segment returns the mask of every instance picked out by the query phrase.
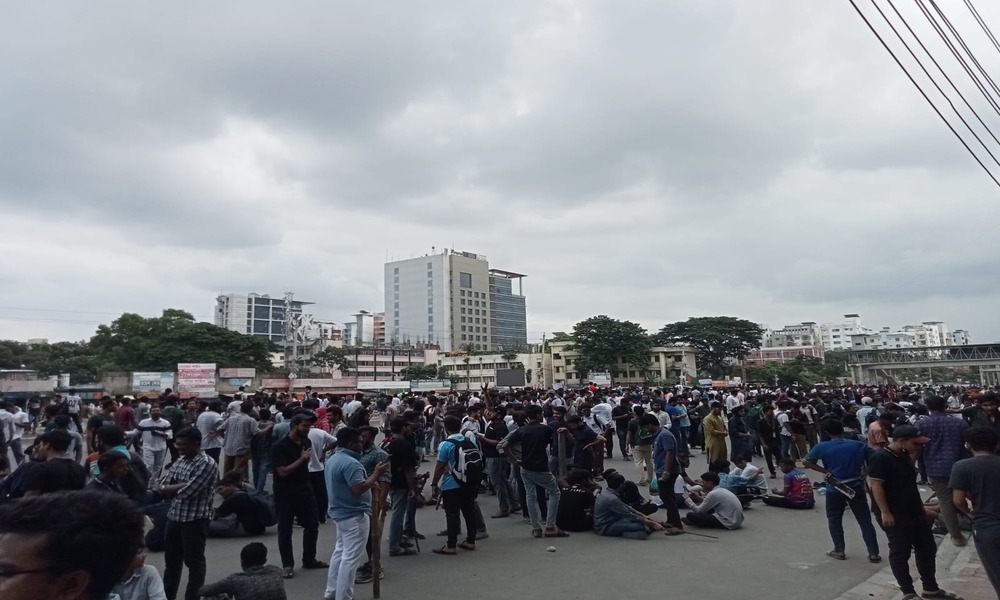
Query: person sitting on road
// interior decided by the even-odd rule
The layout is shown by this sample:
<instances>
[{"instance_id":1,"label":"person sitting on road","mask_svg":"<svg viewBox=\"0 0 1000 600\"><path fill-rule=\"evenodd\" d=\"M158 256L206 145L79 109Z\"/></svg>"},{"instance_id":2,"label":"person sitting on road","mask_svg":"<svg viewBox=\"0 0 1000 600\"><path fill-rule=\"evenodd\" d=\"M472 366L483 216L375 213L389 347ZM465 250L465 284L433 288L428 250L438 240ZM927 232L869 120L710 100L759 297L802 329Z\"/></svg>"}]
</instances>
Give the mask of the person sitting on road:
<instances>
[{"instance_id":1,"label":"person sitting on road","mask_svg":"<svg viewBox=\"0 0 1000 600\"><path fill-rule=\"evenodd\" d=\"M595 492L599 492L600 488L592 483L589 470L574 468L566 476L567 487L561 486L561 494L557 519L557 526L561 529L576 532L594 530L594 520Z\"/></svg>"},{"instance_id":2,"label":"person sitting on road","mask_svg":"<svg viewBox=\"0 0 1000 600\"><path fill-rule=\"evenodd\" d=\"M703 495L697 492L685 492L684 497L686 505L693 510L682 521L687 525L709 528L717 528L734 530L741 528L744 518L744 514L742 504L736 495L720 486L720 478L717 473L707 472L702 474L700 484L705 493Z\"/></svg>"},{"instance_id":3,"label":"person sitting on road","mask_svg":"<svg viewBox=\"0 0 1000 600\"><path fill-rule=\"evenodd\" d=\"M244 537L262 535L266 529L260 504L250 495L244 486L242 472L233 470L224 474L217 486L216 491L224 500L216 510L209 527L209 537Z\"/></svg>"},{"instance_id":4,"label":"person sitting on road","mask_svg":"<svg viewBox=\"0 0 1000 600\"><path fill-rule=\"evenodd\" d=\"M633 509L623 502L620 496L620 491L624 486L625 478L617 472L610 470L604 472L605 481L608 486L597 498L594 511L594 531L599 535L641 540L647 539L651 531L661 531L665 529L664 525Z\"/></svg>"},{"instance_id":5,"label":"person sitting on road","mask_svg":"<svg viewBox=\"0 0 1000 600\"><path fill-rule=\"evenodd\" d=\"M762 499L765 504L769 506L794 509L812 509L815 505L812 482L804 472L796 468L795 461L789 458L784 458L779 461L779 468L784 474L784 488L780 490L776 488L772 490L772 495L766 496Z\"/></svg>"},{"instance_id":6,"label":"person sitting on road","mask_svg":"<svg viewBox=\"0 0 1000 600\"><path fill-rule=\"evenodd\" d=\"M204 585L199 589L198 594L203 597L221 596L226 593L234 600L287 600L284 586L282 569L273 565L267 565L267 548L263 543L254 542L244 546L240 554L241 572L235 573L216 583Z\"/></svg>"}]
</instances>

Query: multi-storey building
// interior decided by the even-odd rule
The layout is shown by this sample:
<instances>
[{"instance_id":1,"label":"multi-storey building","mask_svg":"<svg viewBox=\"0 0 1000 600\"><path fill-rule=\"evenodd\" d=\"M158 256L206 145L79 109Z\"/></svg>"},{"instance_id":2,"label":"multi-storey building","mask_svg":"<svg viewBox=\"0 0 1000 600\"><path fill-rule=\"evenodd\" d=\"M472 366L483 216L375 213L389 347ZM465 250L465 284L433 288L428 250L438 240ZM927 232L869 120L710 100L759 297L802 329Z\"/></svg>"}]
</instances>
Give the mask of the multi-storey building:
<instances>
[{"instance_id":1,"label":"multi-storey building","mask_svg":"<svg viewBox=\"0 0 1000 600\"><path fill-rule=\"evenodd\" d=\"M489 350L523 330L526 338L526 318L520 315L524 325L510 323L518 314L517 297L523 304L523 297L506 291L506 280L524 276L500 271L491 272L486 257L472 253L446 250L439 253L385 264L385 325L387 342L415 344L426 343L437 344L445 351L467 348L474 350ZM494 324L503 335L494 340ZM494 319L494 310L499 311L503 318Z\"/></svg>"},{"instance_id":2,"label":"multi-storey building","mask_svg":"<svg viewBox=\"0 0 1000 600\"><path fill-rule=\"evenodd\" d=\"M648 382L664 385L688 384L697 379L696 353L693 348L681 346L657 346L650 349L650 359L644 371L635 369L619 360L614 368L613 383L625 385L640 384ZM564 385L582 385L588 382L587 374L581 373L575 366L580 355L578 351L571 349L572 342L550 342L544 354L543 381L547 388L555 384Z\"/></svg>"},{"instance_id":3,"label":"multi-storey building","mask_svg":"<svg viewBox=\"0 0 1000 600\"><path fill-rule=\"evenodd\" d=\"M815 322L804 322L796 325L787 325L779 330L772 330L766 329L762 341L762 348L816 347L821 346L821 329Z\"/></svg>"},{"instance_id":4,"label":"multi-storey building","mask_svg":"<svg viewBox=\"0 0 1000 600\"><path fill-rule=\"evenodd\" d=\"M273 298L266 294L249 293L245 294L230 293L219 295L216 300L214 325L245 334L266 337L275 343L281 343L285 340L286 302L283 297ZM313 303L293 300L289 304L292 315L301 315L303 307Z\"/></svg>"},{"instance_id":5,"label":"multi-storey building","mask_svg":"<svg viewBox=\"0 0 1000 600\"><path fill-rule=\"evenodd\" d=\"M489 299L491 338L491 349L503 351L523 349L527 344L526 300L523 294L522 284L524 275L501 270L491 269L489 281ZM513 282L518 281L518 288L515 294Z\"/></svg>"},{"instance_id":6,"label":"multi-storey building","mask_svg":"<svg viewBox=\"0 0 1000 600\"><path fill-rule=\"evenodd\" d=\"M971 342L969 331L960 329L956 329L952 334L952 340L951 345L959 346L971 344Z\"/></svg>"},{"instance_id":7,"label":"multi-storey building","mask_svg":"<svg viewBox=\"0 0 1000 600\"><path fill-rule=\"evenodd\" d=\"M854 335L870 333L872 331L862 325L860 315L851 313L853 314L845 314L843 322L823 324L820 328L820 342L824 350L828 351L831 350L848 349L852 348L852 336Z\"/></svg>"}]
</instances>

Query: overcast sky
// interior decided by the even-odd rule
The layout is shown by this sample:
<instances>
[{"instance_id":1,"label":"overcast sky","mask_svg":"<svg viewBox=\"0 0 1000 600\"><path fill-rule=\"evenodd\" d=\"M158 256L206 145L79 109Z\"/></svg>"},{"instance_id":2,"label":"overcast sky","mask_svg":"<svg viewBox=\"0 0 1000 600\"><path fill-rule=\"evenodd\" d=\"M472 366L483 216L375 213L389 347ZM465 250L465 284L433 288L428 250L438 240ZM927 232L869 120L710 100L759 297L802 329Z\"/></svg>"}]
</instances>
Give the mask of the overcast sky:
<instances>
[{"instance_id":1,"label":"overcast sky","mask_svg":"<svg viewBox=\"0 0 1000 600\"><path fill-rule=\"evenodd\" d=\"M339 322L358 309L383 310L383 262L446 247L486 254L494 267L526 273L529 339L535 340L599 313L640 322L652 330L689 316L732 315L775 326L807 320L827 322L854 311L872 328L941 319L980 342L1000 340L999 190L945 128L845 1L693 2L461 1L449 2L198 2L8 3L0 31L0 338L83 339L124 311L156 316L165 307L181 308L209 321L218 292L284 293L315 303L315 317ZM1000 59L957 0L943 0L943 5L996 78ZM978 2L987 21L1000 30L1000 7Z\"/></svg>"}]
</instances>

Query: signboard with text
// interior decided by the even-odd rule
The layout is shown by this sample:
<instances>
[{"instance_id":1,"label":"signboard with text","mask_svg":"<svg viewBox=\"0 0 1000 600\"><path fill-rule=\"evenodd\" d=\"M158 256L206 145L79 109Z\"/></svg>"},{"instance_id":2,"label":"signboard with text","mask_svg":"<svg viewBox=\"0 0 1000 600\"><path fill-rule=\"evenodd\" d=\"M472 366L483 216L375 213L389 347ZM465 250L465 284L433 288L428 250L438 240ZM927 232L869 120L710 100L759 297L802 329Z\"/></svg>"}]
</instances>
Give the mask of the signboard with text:
<instances>
[{"instance_id":1,"label":"signboard with text","mask_svg":"<svg viewBox=\"0 0 1000 600\"><path fill-rule=\"evenodd\" d=\"M219 371L219 379L253 379L256 375L256 368L221 368Z\"/></svg>"},{"instance_id":2,"label":"signboard with text","mask_svg":"<svg viewBox=\"0 0 1000 600\"><path fill-rule=\"evenodd\" d=\"M411 385L411 381L359 381L357 384L357 390L409 390Z\"/></svg>"},{"instance_id":3,"label":"signboard with text","mask_svg":"<svg viewBox=\"0 0 1000 600\"><path fill-rule=\"evenodd\" d=\"M209 398L217 396L216 381L216 363L179 363L177 369L177 391L182 394Z\"/></svg>"},{"instance_id":4,"label":"signboard with text","mask_svg":"<svg viewBox=\"0 0 1000 600\"><path fill-rule=\"evenodd\" d=\"M174 386L174 372L132 372L131 391L138 393L158 394Z\"/></svg>"},{"instance_id":5,"label":"signboard with text","mask_svg":"<svg viewBox=\"0 0 1000 600\"><path fill-rule=\"evenodd\" d=\"M451 386L451 380L414 380L410 382L410 389L416 392L431 391L450 390Z\"/></svg>"}]
</instances>

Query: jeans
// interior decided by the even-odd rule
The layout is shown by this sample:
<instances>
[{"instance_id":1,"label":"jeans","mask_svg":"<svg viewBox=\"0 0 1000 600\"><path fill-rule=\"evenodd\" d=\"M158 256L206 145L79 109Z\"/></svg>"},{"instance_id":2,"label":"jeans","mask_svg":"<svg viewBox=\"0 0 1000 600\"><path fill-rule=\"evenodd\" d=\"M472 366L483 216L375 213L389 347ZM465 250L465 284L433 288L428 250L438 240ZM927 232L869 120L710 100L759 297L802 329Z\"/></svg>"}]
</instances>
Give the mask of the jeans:
<instances>
[{"instance_id":1,"label":"jeans","mask_svg":"<svg viewBox=\"0 0 1000 600\"><path fill-rule=\"evenodd\" d=\"M9 447L14 457L15 465L19 465L24 462L25 456L22 447L22 438L14 438L9 441Z\"/></svg>"},{"instance_id":2,"label":"jeans","mask_svg":"<svg viewBox=\"0 0 1000 600\"><path fill-rule=\"evenodd\" d=\"M765 505L773 507L796 509L812 509L815 505L812 503L805 503L793 501L783 496L772 496L768 495L762 499Z\"/></svg>"},{"instance_id":3,"label":"jeans","mask_svg":"<svg viewBox=\"0 0 1000 600\"><path fill-rule=\"evenodd\" d=\"M248 479L248 466L250 457L248 452L238 455L225 455L223 461L223 474L232 470L240 472L243 475L244 479Z\"/></svg>"},{"instance_id":4,"label":"jeans","mask_svg":"<svg viewBox=\"0 0 1000 600\"><path fill-rule=\"evenodd\" d=\"M264 491L266 485L267 477L271 467L270 462L270 456L264 455L259 457L255 457L252 461L253 478L254 488L258 491Z\"/></svg>"},{"instance_id":5,"label":"jeans","mask_svg":"<svg viewBox=\"0 0 1000 600\"><path fill-rule=\"evenodd\" d=\"M620 537L625 533L636 532L650 532L650 528L644 524L636 521L634 518L623 517L618 520L604 527L601 535L605 536Z\"/></svg>"},{"instance_id":6,"label":"jeans","mask_svg":"<svg viewBox=\"0 0 1000 600\"><path fill-rule=\"evenodd\" d=\"M953 499L953 490L949 486L949 480L947 477L943 478L931 477L930 484L939 499L940 513L941 519L947 528L950 535L957 538L958 536L962 535L957 512Z\"/></svg>"},{"instance_id":7,"label":"jeans","mask_svg":"<svg viewBox=\"0 0 1000 600\"><path fill-rule=\"evenodd\" d=\"M649 483L654 476L654 466L652 456L652 446L634 446L632 449L633 460L640 478L638 483L642 484Z\"/></svg>"},{"instance_id":8,"label":"jeans","mask_svg":"<svg viewBox=\"0 0 1000 600\"><path fill-rule=\"evenodd\" d=\"M142 456L144 464L151 474L151 481L155 481L159 480L163 465L166 453L166 449L160 450L155 450L148 448L143 448Z\"/></svg>"},{"instance_id":9,"label":"jeans","mask_svg":"<svg viewBox=\"0 0 1000 600\"><path fill-rule=\"evenodd\" d=\"M555 479L551 473L531 471L522 468L521 475L526 487L526 500L532 529L541 529L537 499L538 486L545 490L547 497L547 510L545 526L548 529L555 529L560 495L560 491Z\"/></svg>"},{"instance_id":10,"label":"jeans","mask_svg":"<svg viewBox=\"0 0 1000 600\"><path fill-rule=\"evenodd\" d=\"M407 509L409 489L405 488L392 488L389 494L388 544L388 548L391 553L400 550L403 534L403 525L405 513Z\"/></svg>"},{"instance_id":11,"label":"jeans","mask_svg":"<svg viewBox=\"0 0 1000 600\"><path fill-rule=\"evenodd\" d=\"M882 527L888 539L889 549L889 561L892 572L903 594L915 592L914 583L909 567L911 552L915 555L915 562L924 590L931 591L937 590L938 586L935 576L936 567L935 563L937 546L931 531L931 525L922 519L914 521L897 521L893 527Z\"/></svg>"},{"instance_id":12,"label":"jeans","mask_svg":"<svg viewBox=\"0 0 1000 600\"><path fill-rule=\"evenodd\" d=\"M510 512L511 507L517 504L514 498L513 491L507 476L509 471L509 463L506 458L486 458L486 465L487 472L496 494L500 512Z\"/></svg>"},{"instance_id":13,"label":"jeans","mask_svg":"<svg viewBox=\"0 0 1000 600\"><path fill-rule=\"evenodd\" d=\"M828 527L835 551L845 552L845 542L842 518L846 508L849 505L859 526L869 555L872 556L879 555L879 546L866 495L863 489L854 488L857 493L853 499L833 490L826 494L826 513L828 521Z\"/></svg>"},{"instance_id":14,"label":"jeans","mask_svg":"<svg viewBox=\"0 0 1000 600\"><path fill-rule=\"evenodd\" d=\"M166 524L164 543L164 557L165 565L163 575L164 588L168 600L176 600L182 572L182 564L188 567L188 579L184 599L189 600L200 600L198 591L204 584L207 570L205 552L209 522L207 518L182 523L168 520Z\"/></svg>"},{"instance_id":15,"label":"jeans","mask_svg":"<svg viewBox=\"0 0 1000 600\"><path fill-rule=\"evenodd\" d=\"M627 429L618 429L616 433L618 438L619 448L623 458L627 458L628 456L626 441L627 439Z\"/></svg>"},{"instance_id":16,"label":"jeans","mask_svg":"<svg viewBox=\"0 0 1000 600\"><path fill-rule=\"evenodd\" d=\"M977 530L974 537L976 549L983 566L991 583L1000 598L1000 531L995 529L985 531Z\"/></svg>"},{"instance_id":17,"label":"jeans","mask_svg":"<svg viewBox=\"0 0 1000 600\"><path fill-rule=\"evenodd\" d=\"M304 489L285 491L275 494L275 507L278 519L278 546L283 568L292 568L295 564L292 542L293 521L297 517L303 529L302 545L303 549L303 564L312 563L316 558L316 548L318 536L318 516L316 512L316 503L310 487Z\"/></svg>"},{"instance_id":18,"label":"jeans","mask_svg":"<svg viewBox=\"0 0 1000 600\"><path fill-rule=\"evenodd\" d=\"M354 596L354 587L356 574L366 555L366 545L369 538L370 524L369 514L360 514L359 515L336 521L337 534L335 547L331 557L324 597L342 600L352 600Z\"/></svg>"},{"instance_id":19,"label":"jeans","mask_svg":"<svg viewBox=\"0 0 1000 600\"><path fill-rule=\"evenodd\" d=\"M683 526L675 496L674 487L679 473L667 474L666 479L658 478L659 494L663 507L667 513L667 521L669 524L679 528Z\"/></svg>"},{"instance_id":20,"label":"jeans","mask_svg":"<svg viewBox=\"0 0 1000 600\"><path fill-rule=\"evenodd\" d=\"M789 453L792 439L790 435L779 435L780 443L780 458L789 458Z\"/></svg>"},{"instance_id":21,"label":"jeans","mask_svg":"<svg viewBox=\"0 0 1000 600\"><path fill-rule=\"evenodd\" d=\"M458 536L461 530L461 521L464 517L466 529L466 537L465 542L469 544L475 544L477 528L477 516L475 504L476 490L471 488L462 487L455 489L441 491L443 506L446 514L447 534L447 547L452 549L456 548L458 541Z\"/></svg>"},{"instance_id":22,"label":"jeans","mask_svg":"<svg viewBox=\"0 0 1000 600\"><path fill-rule=\"evenodd\" d=\"M780 458L780 447L770 445L765 441L761 443L761 450L766 462L769 472L772 476L776 475L775 466L775 459Z\"/></svg>"},{"instance_id":23,"label":"jeans","mask_svg":"<svg viewBox=\"0 0 1000 600\"><path fill-rule=\"evenodd\" d=\"M702 513L698 513L691 511L686 518L692 525L705 528L726 529L726 528L714 514Z\"/></svg>"},{"instance_id":24,"label":"jeans","mask_svg":"<svg viewBox=\"0 0 1000 600\"><path fill-rule=\"evenodd\" d=\"M324 471L309 472L309 477L316 505L316 512L319 523L325 523L328 517L327 515L329 508L329 500L327 491Z\"/></svg>"}]
</instances>

